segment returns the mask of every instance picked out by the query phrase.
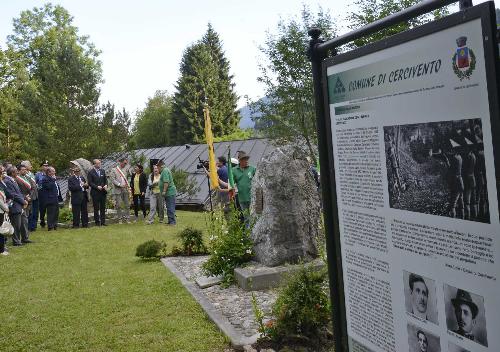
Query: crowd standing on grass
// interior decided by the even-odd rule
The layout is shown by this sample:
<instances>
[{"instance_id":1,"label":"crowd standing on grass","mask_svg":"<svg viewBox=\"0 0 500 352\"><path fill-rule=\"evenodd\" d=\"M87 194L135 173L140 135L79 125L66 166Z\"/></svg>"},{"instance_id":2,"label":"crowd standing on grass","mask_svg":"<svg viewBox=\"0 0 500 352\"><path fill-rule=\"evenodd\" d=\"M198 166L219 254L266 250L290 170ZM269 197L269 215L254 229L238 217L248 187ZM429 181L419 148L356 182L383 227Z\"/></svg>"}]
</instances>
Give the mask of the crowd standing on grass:
<instances>
[{"instance_id":1,"label":"crowd standing on grass","mask_svg":"<svg viewBox=\"0 0 500 352\"><path fill-rule=\"evenodd\" d=\"M147 176L142 165L135 165L133 175L128 173L128 158L120 158L109 172L109 187L107 176L99 159L93 159L93 165L86 178L81 168L75 165L71 170L71 174L68 178L68 190L71 195L71 207L73 218L72 229L89 227L88 205L89 199L89 191L93 206L95 226L106 226L106 206L108 193L111 189L119 223L130 223L130 202L133 201L135 221L139 220L139 210L147 224L152 224L157 214L160 223L164 222L164 208L166 208L166 225L176 226L176 201L177 191L171 170L160 160L153 166L151 175ZM23 246L32 242L29 234L37 230L38 225L50 231L56 231L58 227L59 210L64 204L60 187L57 181L55 168L46 160L40 164L40 170L33 175L31 161L25 160L16 165L6 161L0 165L0 230L5 220L13 227L12 246ZM219 157L216 165L219 184L217 200L227 214L230 210L230 201L234 199L237 208L242 211L244 223L248 223L248 213L250 206L251 183L256 169L248 163L249 157L244 151L238 151L238 159L231 158L232 171L234 175L234 186L230 185L226 157ZM0 255L8 255L6 236L0 232ZM147 190L149 190L150 210L147 217L145 201Z\"/></svg>"}]
</instances>

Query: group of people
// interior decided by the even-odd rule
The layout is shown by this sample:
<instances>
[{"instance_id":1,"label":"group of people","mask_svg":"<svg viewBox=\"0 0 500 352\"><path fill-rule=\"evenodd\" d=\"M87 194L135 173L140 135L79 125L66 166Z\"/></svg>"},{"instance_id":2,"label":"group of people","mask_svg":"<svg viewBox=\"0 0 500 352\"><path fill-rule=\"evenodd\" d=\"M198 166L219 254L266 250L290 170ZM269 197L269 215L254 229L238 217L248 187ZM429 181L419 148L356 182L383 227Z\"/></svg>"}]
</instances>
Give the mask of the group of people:
<instances>
[{"instance_id":1,"label":"group of people","mask_svg":"<svg viewBox=\"0 0 500 352\"><path fill-rule=\"evenodd\" d=\"M175 202L177 191L171 171L167 168L162 160L153 166L153 171L149 177L144 172L144 167L140 164L135 165L133 175L129 174L128 159L123 157L118 160L116 166L109 170L109 186L106 172L101 165L101 160L93 159L93 167L88 173L88 180L83 176L80 168L76 165L72 170L72 174L68 179L68 189L71 193L71 201L73 217L73 228L88 227L89 220L87 206L89 188L94 211L94 221L96 226L106 226L106 207L107 197L109 191L114 201L119 223L130 223L130 200L133 200L135 220L139 219L139 209L149 225L153 222L157 212L161 224L164 220L164 203L167 209L167 225L176 225ZM148 187L150 196L150 209L149 216L146 216L145 198Z\"/></svg>"},{"instance_id":2,"label":"group of people","mask_svg":"<svg viewBox=\"0 0 500 352\"><path fill-rule=\"evenodd\" d=\"M44 161L41 165L41 169L33 175L31 161L25 160L15 166L9 162L4 162L0 167L0 227L5 220L10 222L13 228L12 246L22 246L33 242L30 238L30 233L36 231L40 215L40 224L43 228L47 225L49 231L57 229L59 208L62 197L60 189L56 181L56 170L49 165L48 161ZM0 255L9 255L6 245L6 238L4 234L0 234Z\"/></svg>"},{"instance_id":3,"label":"group of people","mask_svg":"<svg viewBox=\"0 0 500 352\"><path fill-rule=\"evenodd\" d=\"M171 226L176 225L176 199L177 191L171 171L161 159L153 167L152 173L148 176L140 164L135 165L132 174L129 173L128 160L123 156L109 172L109 181L100 159L95 159L86 179L81 168L76 165L72 168L68 181L73 219L72 229L89 227L88 204L91 197L94 213L95 226L106 226L106 204L109 191L114 201L119 223L130 223L130 200L133 202L135 221L138 221L140 211L147 224L152 224L157 214L160 223L164 222L164 209L166 208L166 223ZM15 166L9 162L4 162L0 167L0 227L4 221L9 221L14 229L12 240L12 246L22 246L31 242L30 233L37 230L39 218L41 227L47 226L49 231L57 230L60 205L64 204L60 188L56 180L56 170L45 160L40 166L40 170L33 175L31 163L26 160ZM249 155L239 150L237 159L232 158L234 182L237 188L236 197L229 184L227 164L226 158L222 156L217 159L217 171L219 183L218 200L228 212L230 200L234 198L237 206L243 213L244 221L247 222L251 198L251 184L257 168L248 164ZM8 255L5 236L0 233L0 254ZM149 189L150 211L147 215L145 199Z\"/></svg>"},{"instance_id":4,"label":"group of people","mask_svg":"<svg viewBox=\"0 0 500 352\"><path fill-rule=\"evenodd\" d=\"M248 218L251 201L251 188L252 180L257 169L253 166L249 165L249 160L250 156L244 151L238 151L237 155L237 159L233 158L230 160L232 168L233 177L236 188L235 190L231 189L229 182L228 168L227 166L228 160L223 156L219 156L216 163L219 186L217 196L217 200L223 207L225 214L228 214L230 210L230 202L233 198L237 209L238 209L242 212L243 221L248 224ZM206 168L205 171L208 178L209 172Z\"/></svg>"}]
</instances>

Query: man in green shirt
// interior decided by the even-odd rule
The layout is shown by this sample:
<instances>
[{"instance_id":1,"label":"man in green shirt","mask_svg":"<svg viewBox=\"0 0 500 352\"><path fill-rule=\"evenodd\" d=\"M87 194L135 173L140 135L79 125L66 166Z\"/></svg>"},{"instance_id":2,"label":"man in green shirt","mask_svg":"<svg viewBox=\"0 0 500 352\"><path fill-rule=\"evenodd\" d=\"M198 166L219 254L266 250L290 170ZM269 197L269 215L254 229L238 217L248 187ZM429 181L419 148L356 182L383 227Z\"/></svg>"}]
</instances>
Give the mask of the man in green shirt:
<instances>
[{"instance_id":1,"label":"man in green shirt","mask_svg":"<svg viewBox=\"0 0 500 352\"><path fill-rule=\"evenodd\" d=\"M245 223L248 223L248 217L251 200L251 183L256 171L256 167L248 165L249 156L243 150L238 152L239 165L233 171L233 175L235 183L237 187L238 193L238 201L242 210L245 219Z\"/></svg>"},{"instance_id":2,"label":"man in green shirt","mask_svg":"<svg viewBox=\"0 0 500 352\"><path fill-rule=\"evenodd\" d=\"M167 211L168 225L176 225L175 207L176 203L176 189L174 181L172 175L171 171L167 168L162 160L158 161L158 165L161 169L160 179L159 184L160 190L165 200Z\"/></svg>"}]
</instances>

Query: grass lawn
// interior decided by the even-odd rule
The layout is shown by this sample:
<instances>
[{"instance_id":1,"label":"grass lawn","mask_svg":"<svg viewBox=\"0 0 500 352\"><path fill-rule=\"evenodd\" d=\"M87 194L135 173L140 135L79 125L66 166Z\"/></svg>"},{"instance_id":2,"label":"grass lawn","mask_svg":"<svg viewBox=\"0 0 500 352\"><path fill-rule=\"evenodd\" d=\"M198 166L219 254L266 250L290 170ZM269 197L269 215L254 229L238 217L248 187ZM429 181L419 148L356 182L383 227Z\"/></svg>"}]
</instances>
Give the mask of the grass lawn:
<instances>
[{"instance_id":1,"label":"grass lawn","mask_svg":"<svg viewBox=\"0 0 500 352\"><path fill-rule=\"evenodd\" d=\"M188 225L205 229L204 213L178 212L178 226L173 228L158 224L111 225L99 228L68 230L60 229L52 233L40 228L30 236L36 243L21 247L8 246L12 255L0 258L0 351L221 351L228 346L227 340L207 318L202 310L180 283L159 261L143 262L134 256L137 245L149 239L164 240L170 247L177 242L175 234Z\"/></svg>"}]
</instances>

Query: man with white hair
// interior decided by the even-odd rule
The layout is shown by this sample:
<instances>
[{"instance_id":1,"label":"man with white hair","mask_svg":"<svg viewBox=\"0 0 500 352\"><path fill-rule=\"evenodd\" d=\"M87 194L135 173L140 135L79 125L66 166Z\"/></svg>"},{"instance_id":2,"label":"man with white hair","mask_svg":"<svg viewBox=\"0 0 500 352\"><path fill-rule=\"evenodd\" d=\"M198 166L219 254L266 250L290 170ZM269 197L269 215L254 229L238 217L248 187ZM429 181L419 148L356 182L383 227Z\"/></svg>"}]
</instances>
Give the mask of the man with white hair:
<instances>
[{"instance_id":1,"label":"man with white hair","mask_svg":"<svg viewBox=\"0 0 500 352\"><path fill-rule=\"evenodd\" d=\"M28 219L28 228L30 232L36 231L38 218L39 206L38 193L38 189L36 181L35 176L32 171L32 165L29 160L21 161L21 165L25 167L27 171L26 176L29 180L31 185L31 195L30 193L31 201L31 211L30 215Z\"/></svg>"}]
</instances>

